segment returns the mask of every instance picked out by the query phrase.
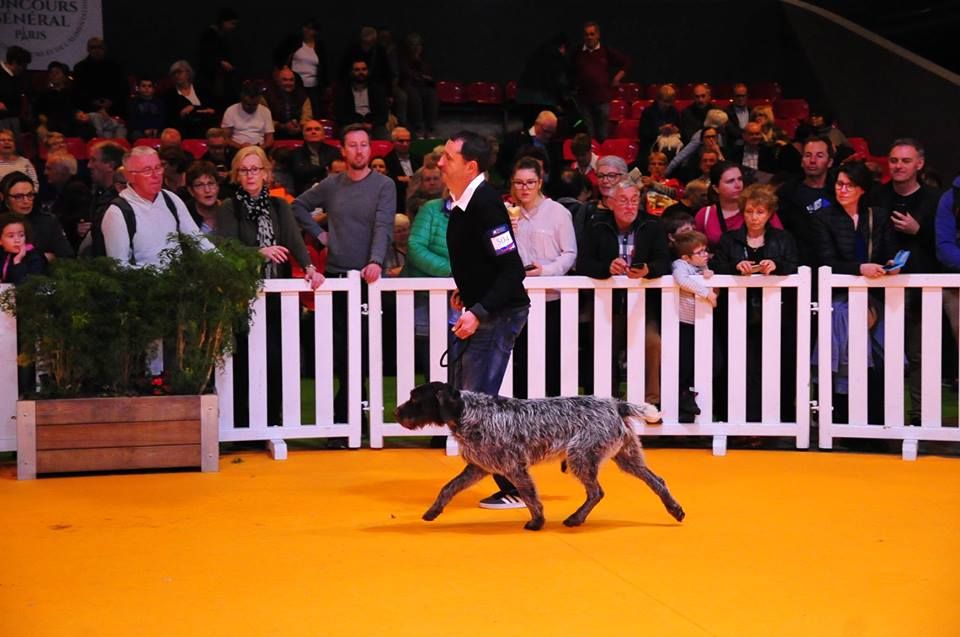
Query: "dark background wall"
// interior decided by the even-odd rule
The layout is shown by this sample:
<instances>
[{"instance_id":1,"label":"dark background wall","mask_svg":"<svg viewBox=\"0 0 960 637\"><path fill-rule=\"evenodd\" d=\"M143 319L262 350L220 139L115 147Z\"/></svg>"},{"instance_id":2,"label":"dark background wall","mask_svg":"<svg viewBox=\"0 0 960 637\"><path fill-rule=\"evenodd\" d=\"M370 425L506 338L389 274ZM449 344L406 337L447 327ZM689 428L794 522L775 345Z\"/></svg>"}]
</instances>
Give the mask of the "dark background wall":
<instances>
[{"instance_id":1,"label":"dark background wall","mask_svg":"<svg viewBox=\"0 0 960 637\"><path fill-rule=\"evenodd\" d=\"M454 3L320 3L235 0L230 5L241 14L241 26L233 36L243 74L264 77L270 72L271 51L287 33L297 32L300 19L316 14L324 24L321 34L331 65L339 64L342 50L363 24L392 30L397 38L413 30L424 36L426 55L441 79L504 81L517 78L527 56L538 44L560 31L579 44L582 21L592 18L600 23L603 41L631 55L635 64L627 79L640 82L691 81L779 80L786 95L805 97L831 111L847 134L868 137L878 153L894 137L910 134L922 138L928 146L930 163L947 176L960 170L960 153L955 152L960 121L955 115L960 90L957 86L910 63L857 36L801 9L770 0L652 0L588 4L582 0L547 3L521 0L464 0ZM215 18L215 4L184 0L167 0L145 12L145 5L127 0L103 0L104 30L112 54L122 59L131 73L163 74L173 60L182 57L193 60L199 32Z\"/></svg>"}]
</instances>

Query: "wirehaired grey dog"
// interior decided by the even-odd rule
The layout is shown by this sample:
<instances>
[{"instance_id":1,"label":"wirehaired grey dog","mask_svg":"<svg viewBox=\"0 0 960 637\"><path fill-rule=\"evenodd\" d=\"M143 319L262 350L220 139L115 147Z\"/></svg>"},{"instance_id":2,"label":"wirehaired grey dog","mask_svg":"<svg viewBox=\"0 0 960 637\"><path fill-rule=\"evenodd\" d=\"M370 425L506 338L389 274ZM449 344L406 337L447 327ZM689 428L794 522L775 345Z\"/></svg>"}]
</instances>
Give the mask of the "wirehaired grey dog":
<instances>
[{"instance_id":1,"label":"wirehaired grey dog","mask_svg":"<svg viewBox=\"0 0 960 637\"><path fill-rule=\"evenodd\" d=\"M543 508L528 470L530 466L550 458L564 457L570 470L586 487L586 501L563 522L568 526L580 526L604 494L598 482L599 466L610 457L620 469L641 479L658 495L669 513L680 522L686 514L669 492L664 481L645 465L641 443L626 419L641 418L651 422L659 421L659 413L652 405L636 405L615 399L589 396L563 397L524 400L456 390L446 383L433 382L416 387L408 400L395 410L397 421L408 430L435 423L446 424L460 445L462 455L467 464L463 471L442 488L436 500L422 517L428 521L435 519L454 496L492 472L503 475L517 487L519 495L530 511L531 519L524 528L538 531L544 524Z\"/></svg>"}]
</instances>

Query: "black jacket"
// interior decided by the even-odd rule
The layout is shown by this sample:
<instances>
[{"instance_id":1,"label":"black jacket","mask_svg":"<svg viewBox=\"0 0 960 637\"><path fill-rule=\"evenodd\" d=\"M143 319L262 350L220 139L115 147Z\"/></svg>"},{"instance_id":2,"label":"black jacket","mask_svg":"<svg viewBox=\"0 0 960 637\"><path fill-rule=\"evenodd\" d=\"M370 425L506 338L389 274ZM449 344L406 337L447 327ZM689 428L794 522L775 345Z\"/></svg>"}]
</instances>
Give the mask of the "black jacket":
<instances>
[{"instance_id":1,"label":"black jacket","mask_svg":"<svg viewBox=\"0 0 960 637\"><path fill-rule=\"evenodd\" d=\"M294 179L296 195L298 196L315 184L320 182L327 176L331 163L336 159L341 158L342 154L337 148L322 142L318 145L317 152L318 163L313 163L310 147L306 143L293 151L290 158L291 164L291 173Z\"/></svg>"},{"instance_id":2,"label":"black jacket","mask_svg":"<svg viewBox=\"0 0 960 637\"><path fill-rule=\"evenodd\" d=\"M343 127L355 123L371 124L375 126L385 126L388 118L388 106L386 94L378 84L370 82L367 87L370 112L365 115L357 113L351 83L340 85L335 95L334 106L334 113L338 126Z\"/></svg>"},{"instance_id":3,"label":"black jacket","mask_svg":"<svg viewBox=\"0 0 960 637\"><path fill-rule=\"evenodd\" d=\"M647 153L656 140L660 133L660 127L666 124L672 124L680 128L680 114L674 106L669 106L665 111L661 111L657 102L642 111L639 123L639 139L642 155ZM702 121L696 130L702 127Z\"/></svg>"},{"instance_id":4,"label":"black jacket","mask_svg":"<svg viewBox=\"0 0 960 637\"><path fill-rule=\"evenodd\" d=\"M30 274L45 274L47 269L47 262L43 252L35 248L28 251L22 261L18 265L13 262L15 255L0 251L0 283L18 285L24 281Z\"/></svg>"},{"instance_id":5,"label":"black jacket","mask_svg":"<svg viewBox=\"0 0 960 637\"><path fill-rule=\"evenodd\" d=\"M395 183L397 191L397 202L405 202L407 197L407 184L410 182L400 182L397 178L405 175L399 157L394 149L384 157L388 175ZM422 164L422 158L411 154L409 156L412 169L414 172L420 168Z\"/></svg>"},{"instance_id":6,"label":"black jacket","mask_svg":"<svg viewBox=\"0 0 960 637\"><path fill-rule=\"evenodd\" d=\"M477 187L465 211L455 208L451 213L446 235L452 273L464 306L482 321L491 313L529 305L529 299L523 285L525 273L513 236L506 209L493 186L484 182Z\"/></svg>"},{"instance_id":7,"label":"black jacket","mask_svg":"<svg viewBox=\"0 0 960 637\"><path fill-rule=\"evenodd\" d=\"M764 234L764 244L760 251L760 259L770 259L776 264L774 275L788 275L797 273L799 258L796 244L789 232L768 226ZM741 227L723 234L713 257L710 262L710 266L717 274L740 274L736 267L738 263L744 260L750 260L750 251L747 244L746 227Z\"/></svg>"},{"instance_id":8,"label":"black jacket","mask_svg":"<svg viewBox=\"0 0 960 637\"><path fill-rule=\"evenodd\" d=\"M909 250L911 254L903 271L909 273L941 273L942 269L936 255L935 218L940 196L936 190L928 187L922 187L911 200L916 201L916 209L906 211L920 224L919 234L911 235L893 229L895 249ZM874 190L869 198L872 205L891 211L896 207L895 203L899 198L893 189L892 183L888 183Z\"/></svg>"},{"instance_id":9,"label":"black jacket","mask_svg":"<svg viewBox=\"0 0 960 637\"><path fill-rule=\"evenodd\" d=\"M576 269L578 274L600 279L610 278L610 264L620 253L619 231L614 220L612 212L596 212L586 223L578 250L578 256ZM630 230L634 233L634 263L646 263L649 271L645 278L656 278L671 273L670 256L666 235L660 221L641 212Z\"/></svg>"},{"instance_id":10,"label":"black jacket","mask_svg":"<svg viewBox=\"0 0 960 637\"><path fill-rule=\"evenodd\" d=\"M814 216L815 211L808 211L800 202L797 194L803 179L801 175L784 183L778 190L777 194L779 202L778 215L785 229L793 236L797 243L800 264L815 268L819 266L818 257L819 253L818 244L818 238L815 227ZM834 178L831 173L825 184L826 199L830 205L836 205L834 201Z\"/></svg>"},{"instance_id":11,"label":"black jacket","mask_svg":"<svg viewBox=\"0 0 960 637\"><path fill-rule=\"evenodd\" d=\"M859 265L866 263L884 264L894 256L896 249L888 211L881 208L868 208L861 199L859 219L856 229L848 214L839 206L832 206L814 214L813 221L819 265L830 266L835 274L860 275ZM858 257L856 250L856 239L858 233L868 242L869 256L862 259Z\"/></svg>"},{"instance_id":12,"label":"black jacket","mask_svg":"<svg viewBox=\"0 0 960 637\"><path fill-rule=\"evenodd\" d=\"M772 174L778 172L778 165L776 156L773 149L769 146L765 144L760 144L758 151L758 163L757 170ZM735 163L742 165L745 146L741 145L739 146L734 146L728 152L727 159Z\"/></svg>"}]
</instances>

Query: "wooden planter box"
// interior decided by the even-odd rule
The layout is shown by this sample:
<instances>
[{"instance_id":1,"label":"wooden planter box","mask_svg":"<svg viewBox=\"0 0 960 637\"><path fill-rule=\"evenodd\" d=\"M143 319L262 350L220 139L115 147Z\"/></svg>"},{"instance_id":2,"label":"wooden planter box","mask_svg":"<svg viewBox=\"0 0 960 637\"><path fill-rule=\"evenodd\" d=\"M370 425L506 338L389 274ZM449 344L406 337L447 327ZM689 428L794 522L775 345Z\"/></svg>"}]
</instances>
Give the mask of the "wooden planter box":
<instances>
[{"instance_id":1,"label":"wooden planter box","mask_svg":"<svg viewBox=\"0 0 960 637\"><path fill-rule=\"evenodd\" d=\"M17 406L17 445L18 479L34 479L37 474L91 471L188 467L199 467L205 472L218 470L219 455L218 438L218 404L216 395L166 396L18 401Z\"/></svg>"}]
</instances>

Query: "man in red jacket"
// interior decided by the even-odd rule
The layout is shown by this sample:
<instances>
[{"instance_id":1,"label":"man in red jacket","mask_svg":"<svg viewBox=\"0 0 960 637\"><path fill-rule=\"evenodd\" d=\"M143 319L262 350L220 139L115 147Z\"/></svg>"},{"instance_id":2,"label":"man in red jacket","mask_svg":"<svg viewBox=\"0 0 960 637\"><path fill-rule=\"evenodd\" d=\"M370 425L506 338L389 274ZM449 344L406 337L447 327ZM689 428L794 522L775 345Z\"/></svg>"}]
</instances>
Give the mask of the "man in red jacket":
<instances>
[{"instance_id":1,"label":"man in red jacket","mask_svg":"<svg viewBox=\"0 0 960 637\"><path fill-rule=\"evenodd\" d=\"M574 59L575 80L579 90L579 101L583 118L592 137L600 141L606 137L609 114L609 103L613 96L613 89L619 86L631 63L631 59L627 55L601 44L599 24L591 21L584 24L584 42L580 50L576 52Z\"/></svg>"}]
</instances>

